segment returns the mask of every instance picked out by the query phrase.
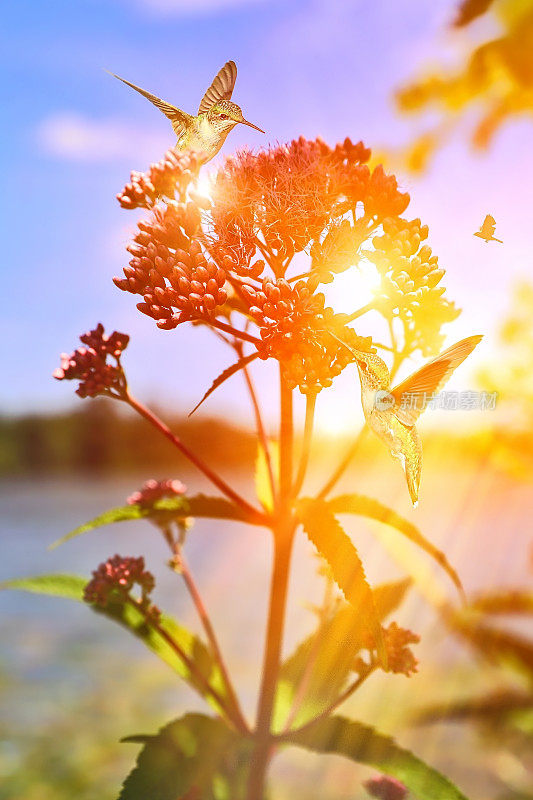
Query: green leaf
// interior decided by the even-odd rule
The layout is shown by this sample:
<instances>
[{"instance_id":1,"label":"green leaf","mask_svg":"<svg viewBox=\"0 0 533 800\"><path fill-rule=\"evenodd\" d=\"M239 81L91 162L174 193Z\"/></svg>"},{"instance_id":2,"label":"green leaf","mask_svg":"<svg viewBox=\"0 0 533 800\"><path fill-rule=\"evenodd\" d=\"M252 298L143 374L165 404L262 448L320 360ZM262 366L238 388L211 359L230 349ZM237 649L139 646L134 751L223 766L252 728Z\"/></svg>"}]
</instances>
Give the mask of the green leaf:
<instances>
[{"instance_id":1,"label":"green leaf","mask_svg":"<svg viewBox=\"0 0 533 800\"><path fill-rule=\"evenodd\" d=\"M175 800L186 797L204 800L243 800L246 775L246 765L249 759L250 743L231 730L220 720L197 714L188 714L162 728L156 736L142 737L145 743L137 759L136 766L125 781L118 800ZM129 741L139 741L140 737L132 737Z\"/></svg>"},{"instance_id":2,"label":"green leaf","mask_svg":"<svg viewBox=\"0 0 533 800\"><path fill-rule=\"evenodd\" d=\"M222 497L212 497L200 494L192 497L183 497L166 498L156 501L152 506L145 506L136 504L119 507L106 511L89 521L79 526L51 544L48 549L54 549L60 545L80 535L105 526L119 522L141 519L150 519L157 523L166 524L189 516L224 519L246 522L252 524L244 510Z\"/></svg>"},{"instance_id":3,"label":"green leaf","mask_svg":"<svg viewBox=\"0 0 533 800\"><path fill-rule=\"evenodd\" d=\"M396 581L388 582L378 585L372 590L377 614L381 621L383 620L396 610L403 601L407 592L412 587L412 581L410 577Z\"/></svg>"},{"instance_id":4,"label":"green leaf","mask_svg":"<svg viewBox=\"0 0 533 800\"><path fill-rule=\"evenodd\" d=\"M508 591L487 593L474 598L469 604L469 608L473 610L488 614L533 614L533 593L527 591L513 590Z\"/></svg>"},{"instance_id":5,"label":"green leaf","mask_svg":"<svg viewBox=\"0 0 533 800\"><path fill-rule=\"evenodd\" d=\"M363 516L373 519L396 529L431 556L447 573L455 585L464 601L464 591L458 574L448 561L444 553L434 545L421 533L417 527L390 508L372 498L355 494L347 494L331 499L328 503L330 510L336 514L354 514Z\"/></svg>"},{"instance_id":6,"label":"green leaf","mask_svg":"<svg viewBox=\"0 0 533 800\"><path fill-rule=\"evenodd\" d=\"M501 628L482 624L479 620L479 614L472 614L467 610L463 612L450 613L447 617L448 623L453 631L461 636L484 658L490 662L497 663L503 666L508 665L512 668L531 676L533 675L533 642L519 635Z\"/></svg>"},{"instance_id":7,"label":"green leaf","mask_svg":"<svg viewBox=\"0 0 533 800\"><path fill-rule=\"evenodd\" d=\"M466 800L465 796L448 779L416 757L413 753L397 745L393 739L377 732L371 727L340 717L333 717L288 735L284 740L289 743L322 754L329 753L344 756L353 761L373 767L399 780L415 795L426 800Z\"/></svg>"},{"instance_id":8,"label":"green leaf","mask_svg":"<svg viewBox=\"0 0 533 800\"><path fill-rule=\"evenodd\" d=\"M376 611L372 591L367 581L361 560L355 547L324 500L303 499L298 502L296 511L298 517L302 523L307 536L330 566L333 578L350 604L361 612L361 617L365 620L369 630L374 634L382 660L386 658L383 642L381 627Z\"/></svg>"},{"instance_id":9,"label":"green leaf","mask_svg":"<svg viewBox=\"0 0 533 800\"><path fill-rule=\"evenodd\" d=\"M206 693L203 683L193 676L167 639L168 636L181 648L208 682L230 706L232 705L220 670L204 643L188 630L168 615L162 614L159 625L161 632L146 623L145 617L140 610L130 604L110 604L105 608L88 604L92 610L118 623L142 640L144 644L201 694L219 712L219 705L211 695ZM76 576L57 574L7 580L0 584L0 589L12 589L67 598L82 602L87 579Z\"/></svg>"},{"instance_id":10,"label":"green leaf","mask_svg":"<svg viewBox=\"0 0 533 800\"><path fill-rule=\"evenodd\" d=\"M485 721L493 723L499 723L518 712L533 708L533 695L529 692L507 689L502 689L474 698L449 702L439 705L435 705L426 707L416 715L416 723L423 724L447 721Z\"/></svg>"},{"instance_id":11,"label":"green leaf","mask_svg":"<svg viewBox=\"0 0 533 800\"><path fill-rule=\"evenodd\" d=\"M51 574L38 576L13 579L7 580L0 583L0 590L10 589L71 599L79 601L83 600L84 589L88 580L80 576L76 576L67 574Z\"/></svg>"},{"instance_id":12,"label":"green leaf","mask_svg":"<svg viewBox=\"0 0 533 800\"><path fill-rule=\"evenodd\" d=\"M258 352L253 353L240 359L234 364L227 368L215 379L210 387L199 402L188 415L190 417L216 389L234 374L242 369L258 357Z\"/></svg>"},{"instance_id":13,"label":"green leaf","mask_svg":"<svg viewBox=\"0 0 533 800\"><path fill-rule=\"evenodd\" d=\"M355 659L362 647L365 628L363 621L363 608L354 609L350 604L342 603L329 618L323 621L315 632L302 641L290 657L285 660L281 668L276 699L275 724L278 729L282 728L304 676L307 684L305 700L293 722L301 725L323 710L336 699L344 687L353 669ZM411 584L410 578L379 585L373 591L374 602L379 620L383 621L401 602Z\"/></svg>"}]
</instances>

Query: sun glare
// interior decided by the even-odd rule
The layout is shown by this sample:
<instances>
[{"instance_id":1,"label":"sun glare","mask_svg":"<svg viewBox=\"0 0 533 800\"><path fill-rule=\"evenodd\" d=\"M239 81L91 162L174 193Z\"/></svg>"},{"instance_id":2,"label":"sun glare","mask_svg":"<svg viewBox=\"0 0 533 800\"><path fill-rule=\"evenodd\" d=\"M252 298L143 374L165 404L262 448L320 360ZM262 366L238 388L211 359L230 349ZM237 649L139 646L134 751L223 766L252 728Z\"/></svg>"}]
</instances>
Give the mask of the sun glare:
<instances>
[{"instance_id":1,"label":"sun glare","mask_svg":"<svg viewBox=\"0 0 533 800\"><path fill-rule=\"evenodd\" d=\"M205 172L206 171L201 171L196 183L196 190L199 195L206 198L211 199L211 195L213 187L213 180L212 175Z\"/></svg>"}]
</instances>

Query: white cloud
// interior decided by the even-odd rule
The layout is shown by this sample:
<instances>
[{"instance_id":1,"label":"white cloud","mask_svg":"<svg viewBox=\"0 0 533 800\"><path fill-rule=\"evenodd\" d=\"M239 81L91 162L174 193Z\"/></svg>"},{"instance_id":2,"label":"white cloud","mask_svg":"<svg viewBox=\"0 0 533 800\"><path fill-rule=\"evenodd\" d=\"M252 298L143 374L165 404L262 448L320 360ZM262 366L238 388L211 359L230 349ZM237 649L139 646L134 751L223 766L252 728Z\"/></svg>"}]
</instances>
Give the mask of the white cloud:
<instances>
[{"instance_id":1,"label":"white cloud","mask_svg":"<svg viewBox=\"0 0 533 800\"><path fill-rule=\"evenodd\" d=\"M127 157L143 157L150 159L159 158L163 152L174 144L174 135L170 129L166 137L147 129L141 130L127 121L114 118L95 120L74 112L60 112L42 120L37 127L36 136L40 145L47 153L62 159L94 162Z\"/></svg>"},{"instance_id":2,"label":"white cloud","mask_svg":"<svg viewBox=\"0 0 533 800\"><path fill-rule=\"evenodd\" d=\"M267 0L137 0L138 5L150 11L165 15L178 15L187 16L207 14L214 14L227 11L245 6L257 5Z\"/></svg>"}]
</instances>

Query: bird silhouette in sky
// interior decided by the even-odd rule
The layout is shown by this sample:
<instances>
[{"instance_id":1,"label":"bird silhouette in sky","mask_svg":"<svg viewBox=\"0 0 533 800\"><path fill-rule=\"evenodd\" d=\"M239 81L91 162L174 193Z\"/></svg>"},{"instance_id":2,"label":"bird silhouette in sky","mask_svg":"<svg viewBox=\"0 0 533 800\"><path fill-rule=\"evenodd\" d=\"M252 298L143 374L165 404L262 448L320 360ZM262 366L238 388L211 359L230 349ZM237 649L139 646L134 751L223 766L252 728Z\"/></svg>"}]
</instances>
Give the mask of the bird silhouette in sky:
<instances>
[{"instance_id":1,"label":"bird silhouette in sky","mask_svg":"<svg viewBox=\"0 0 533 800\"><path fill-rule=\"evenodd\" d=\"M232 95L237 75L237 67L233 61L228 61L219 71L202 98L197 115L191 115L117 75L109 73L144 96L168 118L177 137L176 148L180 150L193 149L205 152L206 161L210 160L218 153L230 131L240 122L262 133L264 131L245 119L239 106L230 100Z\"/></svg>"},{"instance_id":2,"label":"bird silhouette in sky","mask_svg":"<svg viewBox=\"0 0 533 800\"><path fill-rule=\"evenodd\" d=\"M479 230L473 234L478 237L483 239L485 242L494 241L501 243L503 243L502 240L496 238L494 235L496 225L495 220L491 215L486 215L486 216Z\"/></svg>"}]
</instances>

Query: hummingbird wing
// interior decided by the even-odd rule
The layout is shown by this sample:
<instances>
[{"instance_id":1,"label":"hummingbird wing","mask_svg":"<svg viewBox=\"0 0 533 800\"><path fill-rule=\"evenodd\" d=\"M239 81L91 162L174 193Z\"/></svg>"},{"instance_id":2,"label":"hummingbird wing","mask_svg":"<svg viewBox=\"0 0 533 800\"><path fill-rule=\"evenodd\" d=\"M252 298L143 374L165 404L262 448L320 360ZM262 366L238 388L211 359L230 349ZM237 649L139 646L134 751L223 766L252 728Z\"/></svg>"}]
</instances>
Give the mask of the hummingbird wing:
<instances>
[{"instance_id":1,"label":"hummingbird wing","mask_svg":"<svg viewBox=\"0 0 533 800\"><path fill-rule=\"evenodd\" d=\"M198 113L200 114L205 112L214 105L221 100L230 100L232 95L236 80L237 74L237 69L236 64L232 61L228 61L219 71L208 88L203 97L200 104Z\"/></svg>"},{"instance_id":2,"label":"hummingbird wing","mask_svg":"<svg viewBox=\"0 0 533 800\"><path fill-rule=\"evenodd\" d=\"M147 91L113 73L106 70L111 75L129 86L149 100L155 106L171 121L173 129L178 139L186 128L187 124L193 119L190 115Z\"/></svg>"},{"instance_id":3,"label":"hummingbird wing","mask_svg":"<svg viewBox=\"0 0 533 800\"><path fill-rule=\"evenodd\" d=\"M434 393L440 391L455 370L470 354L481 340L483 336L477 335L463 339L444 351L391 390L396 403L393 412L400 422L409 427L413 426ZM401 401L403 396L415 397L414 401L409 403Z\"/></svg>"}]
</instances>

